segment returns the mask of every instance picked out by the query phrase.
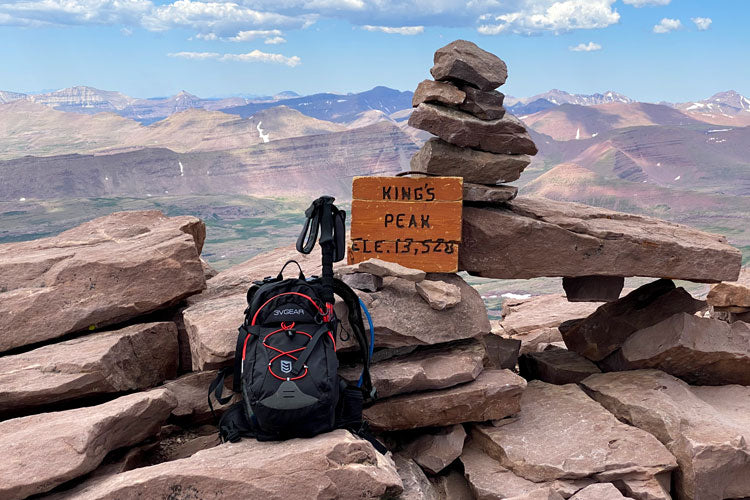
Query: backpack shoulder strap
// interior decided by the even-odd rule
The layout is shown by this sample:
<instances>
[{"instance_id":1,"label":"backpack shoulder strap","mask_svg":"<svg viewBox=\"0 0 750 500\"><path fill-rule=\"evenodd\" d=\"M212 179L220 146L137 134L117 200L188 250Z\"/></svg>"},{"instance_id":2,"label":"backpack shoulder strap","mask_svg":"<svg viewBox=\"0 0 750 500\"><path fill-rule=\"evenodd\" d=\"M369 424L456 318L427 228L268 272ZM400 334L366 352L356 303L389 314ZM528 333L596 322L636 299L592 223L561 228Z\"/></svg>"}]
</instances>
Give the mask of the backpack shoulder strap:
<instances>
[{"instance_id":1,"label":"backpack shoulder strap","mask_svg":"<svg viewBox=\"0 0 750 500\"><path fill-rule=\"evenodd\" d=\"M371 345L370 338L366 333L362 316L359 298L353 290L345 283L339 279L333 278L333 287L335 294L342 298L347 307L348 313L348 319L353 332L352 332L359 345L362 354L363 368L361 388L367 397L371 399L375 399L375 393L372 383L369 370Z\"/></svg>"}]
</instances>

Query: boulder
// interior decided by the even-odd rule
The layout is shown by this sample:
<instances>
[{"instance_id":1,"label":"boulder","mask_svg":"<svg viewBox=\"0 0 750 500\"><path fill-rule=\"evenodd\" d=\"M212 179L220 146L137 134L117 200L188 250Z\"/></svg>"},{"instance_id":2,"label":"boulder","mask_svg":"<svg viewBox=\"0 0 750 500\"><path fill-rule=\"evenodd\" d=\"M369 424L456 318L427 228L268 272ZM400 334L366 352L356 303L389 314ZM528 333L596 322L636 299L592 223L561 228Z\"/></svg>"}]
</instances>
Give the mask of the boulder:
<instances>
[{"instance_id":1,"label":"boulder","mask_svg":"<svg viewBox=\"0 0 750 500\"><path fill-rule=\"evenodd\" d=\"M162 498L178 499L261 498L269 500L304 499L374 499L397 496L402 490L402 483L392 460L380 454L366 441L356 438L343 429L309 438L275 442L258 442L248 438L236 443L227 443L196 453L191 457L133 470L112 476L100 481L80 484L69 496L80 500Z\"/></svg>"},{"instance_id":2,"label":"boulder","mask_svg":"<svg viewBox=\"0 0 750 500\"><path fill-rule=\"evenodd\" d=\"M566 498L571 496L582 488L594 482L594 480L588 478L567 480L567 479L536 483L519 476L503 466L496 460L488 455L475 442L471 442L466 445L460 458L464 468L465 476L471 487L477 500L499 500L529 494L541 490L545 491L551 489Z\"/></svg>"},{"instance_id":3,"label":"boulder","mask_svg":"<svg viewBox=\"0 0 750 500\"><path fill-rule=\"evenodd\" d=\"M619 490L629 497L638 500L673 500L670 494L671 484L671 473L658 475L654 478L649 480L625 479L614 482Z\"/></svg>"},{"instance_id":4,"label":"boulder","mask_svg":"<svg viewBox=\"0 0 750 500\"><path fill-rule=\"evenodd\" d=\"M466 433L462 425L456 424L437 433L426 433L408 443L402 453L411 458L425 470L433 474L438 474L461 455L466 437Z\"/></svg>"},{"instance_id":5,"label":"boulder","mask_svg":"<svg viewBox=\"0 0 750 500\"><path fill-rule=\"evenodd\" d=\"M212 265L202 258L201 259L201 264L203 268L205 279L207 280L216 276L219 272Z\"/></svg>"},{"instance_id":6,"label":"boulder","mask_svg":"<svg viewBox=\"0 0 750 500\"><path fill-rule=\"evenodd\" d=\"M558 385L577 383L594 373L602 372L594 363L574 352L554 347L540 352L527 353L520 357L518 363L521 376L529 380L537 380Z\"/></svg>"},{"instance_id":7,"label":"boulder","mask_svg":"<svg viewBox=\"0 0 750 500\"><path fill-rule=\"evenodd\" d=\"M483 91L470 86L464 86L461 90L465 92L466 96L465 101L457 106L458 108L484 120L493 120L502 118L507 111L503 108L504 94L497 91Z\"/></svg>"},{"instance_id":8,"label":"boulder","mask_svg":"<svg viewBox=\"0 0 750 500\"><path fill-rule=\"evenodd\" d=\"M519 401L526 384L522 378L507 370L485 370L474 381L454 387L440 390L402 395L380 400L364 410L363 415L373 428L379 430L401 430L425 427L446 426L464 422L480 422L502 418L517 413L519 409Z\"/></svg>"},{"instance_id":9,"label":"boulder","mask_svg":"<svg viewBox=\"0 0 750 500\"><path fill-rule=\"evenodd\" d=\"M662 279L642 286L620 299L602 305L591 315L568 330L563 335L567 347L593 361L600 361L618 349L631 335L637 331L656 324L673 315L682 312L692 314L704 307L705 303L692 298L692 296L682 288L676 288L671 280Z\"/></svg>"},{"instance_id":10,"label":"boulder","mask_svg":"<svg viewBox=\"0 0 750 500\"><path fill-rule=\"evenodd\" d=\"M97 333L50 345L20 354L0 357L0 413L17 412L50 404L101 394L124 392L153 387L176 375L178 360L177 329L173 322L159 322L135 325L114 331Z\"/></svg>"},{"instance_id":11,"label":"boulder","mask_svg":"<svg viewBox=\"0 0 750 500\"><path fill-rule=\"evenodd\" d=\"M412 460L397 454L393 458L398 473L403 485L403 492L398 498L401 500L438 500L439 496L434 487L420 467Z\"/></svg>"},{"instance_id":12,"label":"boulder","mask_svg":"<svg viewBox=\"0 0 750 500\"><path fill-rule=\"evenodd\" d=\"M368 273L380 277L396 277L416 283L422 281L425 277L426 273L423 271L406 267L397 263L385 261L376 258L372 258L360 263L339 268L338 273L342 275L348 274L356 272L363 273Z\"/></svg>"},{"instance_id":13,"label":"boulder","mask_svg":"<svg viewBox=\"0 0 750 500\"><path fill-rule=\"evenodd\" d=\"M624 278L616 276L584 276L580 277L563 277L562 282L568 301L573 302L604 302L617 300L624 287Z\"/></svg>"},{"instance_id":14,"label":"boulder","mask_svg":"<svg viewBox=\"0 0 750 500\"><path fill-rule=\"evenodd\" d=\"M491 278L522 278L566 276L626 276L666 277L702 282L714 282L737 279L741 263L741 252L728 244L725 237L706 233L684 226L651 218L617 212L576 203L554 201L541 198L518 197L503 207L481 208L464 206L462 244L459 256L459 268L475 275Z\"/></svg>"},{"instance_id":15,"label":"boulder","mask_svg":"<svg viewBox=\"0 0 750 500\"><path fill-rule=\"evenodd\" d=\"M481 338L480 340L484 346L487 354L485 365L492 368L508 369L513 370L515 369L518 359L521 346L521 340L505 338L492 333Z\"/></svg>"},{"instance_id":16,"label":"boulder","mask_svg":"<svg viewBox=\"0 0 750 500\"><path fill-rule=\"evenodd\" d=\"M504 84L507 78L507 65L495 55L481 49L474 43L464 40L456 40L436 51L434 57L434 65L429 71L435 79L468 84L485 91L492 90Z\"/></svg>"},{"instance_id":17,"label":"boulder","mask_svg":"<svg viewBox=\"0 0 750 500\"><path fill-rule=\"evenodd\" d=\"M434 309L440 311L451 308L457 305L461 302L461 290L457 285L449 284L444 281L434 280L424 280L416 284L416 292Z\"/></svg>"},{"instance_id":18,"label":"boulder","mask_svg":"<svg viewBox=\"0 0 750 500\"><path fill-rule=\"evenodd\" d=\"M173 393L177 400L177 405L172 412L171 419L181 424L195 425L211 421L212 415L207 400L207 393L209 385L216 378L218 371L189 373L166 383L165 387ZM215 404L218 413L221 405Z\"/></svg>"},{"instance_id":19,"label":"boulder","mask_svg":"<svg viewBox=\"0 0 750 500\"><path fill-rule=\"evenodd\" d=\"M626 500L631 497L625 497L612 483L599 483L588 486L577 493L570 500Z\"/></svg>"},{"instance_id":20,"label":"boulder","mask_svg":"<svg viewBox=\"0 0 750 500\"><path fill-rule=\"evenodd\" d=\"M493 203L502 203L513 200L517 196L518 188L514 186L503 185L491 186L469 183L463 183L463 201L468 202Z\"/></svg>"},{"instance_id":21,"label":"boulder","mask_svg":"<svg viewBox=\"0 0 750 500\"><path fill-rule=\"evenodd\" d=\"M369 273L363 273L357 272L355 273L342 275L341 280L353 289L371 292L378 291L383 285L383 278Z\"/></svg>"},{"instance_id":22,"label":"boulder","mask_svg":"<svg viewBox=\"0 0 750 500\"><path fill-rule=\"evenodd\" d=\"M418 345L429 345L452 342L458 340L482 337L490 332L490 326L485 305L478 292L466 283L460 276L451 274L428 275L427 279L437 278L448 283L459 287L462 299L460 303L454 307L440 311L431 308L417 293L415 283L399 278L386 278L382 289L374 293L356 292L371 314L374 323L376 344L376 348L391 348ZM236 337L232 341L232 347L236 341ZM344 327L348 323L344 319Z\"/></svg>"},{"instance_id":23,"label":"boulder","mask_svg":"<svg viewBox=\"0 0 750 500\"><path fill-rule=\"evenodd\" d=\"M430 138L412 158L410 164L410 170L443 176L459 176L464 178L464 186L468 183L491 185L503 182L509 182L517 180L520 176L522 171L531 163L531 157L527 155L510 155L490 153L473 149L455 146L438 138Z\"/></svg>"},{"instance_id":24,"label":"boulder","mask_svg":"<svg viewBox=\"0 0 750 500\"><path fill-rule=\"evenodd\" d=\"M675 459L659 441L647 432L624 424L590 398L577 386L572 384L560 386L532 380L521 398L521 411L517 417L506 422L498 422L496 427L488 423L473 426L472 437L485 452L517 475L534 482L542 482L566 479L592 478L602 483L624 478L649 479L660 473L670 471L676 467Z\"/></svg>"},{"instance_id":25,"label":"boulder","mask_svg":"<svg viewBox=\"0 0 750 500\"><path fill-rule=\"evenodd\" d=\"M417 107L420 104L426 102L435 102L449 106L458 106L464 103L466 97L466 93L451 83L428 80L422 80L418 85L413 95L412 102L413 107Z\"/></svg>"},{"instance_id":26,"label":"boulder","mask_svg":"<svg viewBox=\"0 0 750 500\"><path fill-rule=\"evenodd\" d=\"M692 387L677 378L657 370L637 370L593 375L583 381L583 386L590 395L620 419L652 434L667 447L676 458L679 465L675 478L677 498L681 500L715 500L750 496L750 388L736 385L720 387Z\"/></svg>"},{"instance_id":27,"label":"boulder","mask_svg":"<svg viewBox=\"0 0 750 500\"><path fill-rule=\"evenodd\" d=\"M478 149L482 151L507 155L533 155L537 154L537 148L522 122L512 115L506 113L501 119L491 120L483 120L465 112L435 104L421 103L409 117L408 124L413 127L432 133L441 139L455 146Z\"/></svg>"},{"instance_id":28,"label":"boulder","mask_svg":"<svg viewBox=\"0 0 750 500\"><path fill-rule=\"evenodd\" d=\"M0 244L0 352L19 347L45 341L84 330L95 330L177 304L180 300L205 289L205 280L199 255L205 236L205 226L199 219L187 216L168 218L158 211L117 212L91 221L55 236L31 241Z\"/></svg>"},{"instance_id":29,"label":"boulder","mask_svg":"<svg viewBox=\"0 0 750 500\"><path fill-rule=\"evenodd\" d=\"M735 282L725 282L715 285L709 292L706 298L709 305L720 308L733 307L750 308L750 267L746 267L741 270L738 280Z\"/></svg>"},{"instance_id":30,"label":"boulder","mask_svg":"<svg viewBox=\"0 0 750 500\"><path fill-rule=\"evenodd\" d=\"M724 385L733 384L750 385L750 324L742 322L730 323L686 313L678 313L652 326L638 331L629 337L607 368L616 369L656 368L696 385Z\"/></svg>"},{"instance_id":31,"label":"boulder","mask_svg":"<svg viewBox=\"0 0 750 500\"><path fill-rule=\"evenodd\" d=\"M442 389L475 380L482 370L485 350L477 340L453 346L437 346L372 364L370 368L371 378L380 398L386 398L394 395L420 391ZM361 366L343 367L338 371L346 380L357 381L361 373Z\"/></svg>"},{"instance_id":32,"label":"boulder","mask_svg":"<svg viewBox=\"0 0 750 500\"><path fill-rule=\"evenodd\" d=\"M82 476L95 469L109 452L121 447L134 445L150 436L155 435L176 404L174 396L165 389L155 389L150 391L125 396L97 406L51 413L44 413L0 422L0 453L4 458L0 463L0 497L10 500L45 492L69 480Z\"/></svg>"}]
</instances>

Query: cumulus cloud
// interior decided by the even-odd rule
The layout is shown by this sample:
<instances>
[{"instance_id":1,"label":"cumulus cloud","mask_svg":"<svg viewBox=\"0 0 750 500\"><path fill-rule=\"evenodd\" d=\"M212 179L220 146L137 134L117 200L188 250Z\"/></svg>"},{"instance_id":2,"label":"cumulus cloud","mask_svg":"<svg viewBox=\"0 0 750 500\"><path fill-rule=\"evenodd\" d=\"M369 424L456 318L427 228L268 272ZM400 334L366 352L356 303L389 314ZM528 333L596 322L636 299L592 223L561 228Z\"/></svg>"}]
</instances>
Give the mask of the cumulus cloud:
<instances>
[{"instance_id":1,"label":"cumulus cloud","mask_svg":"<svg viewBox=\"0 0 750 500\"><path fill-rule=\"evenodd\" d=\"M671 0L623 0L623 3L631 5L637 8L648 6L664 6L669 4Z\"/></svg>"},{"instance_id":2,"label":"cumulus cloud","mask_svg":"<svg viewBox=\"0 0 750 500\"><path fill-rule=\"evenodd\" d=\"M381 26L365 25L361 27L368 31L378 31L389 34L411 35L415 35L420 34L424 32L424 26L409 26L397 27Z\"/></svg>"},{"instance_id":3,"label":"cumulus cloud","mask_svg":"<svg viewBox=\"0 0 750 500\"><path fill-rule=\"evenodd\" d=\"M577 52L590 52L602 50L602 46L599 44L594 42L590 42L587 44L582 43L576 46L569 47L569 50Z\"/></svg>"},{"instance_id":4,"label":"cumulus cloud","mask_svg":"<svg viewBox=\"0 0 750 500\"><path fill-rule=\"evenodd\" d=\"M703 17L696 17L691 19L698 29L700 31L705 31L709 29L712 23L712 19Z\"/></svg>"},{"instance_id":5,"label":"cumulus cloud","mask_svg":"<svg viewBox=\"0 0 750 500\"><path fill-rule=\"evenodd\" d=\"M166 54L170 57L197 60L204 60L213 59L224 62L230 61L247 62L258 62L282 64L287 66L294 67L301 63L301 59L297 56L288 57L281 54L266 53L256 49L248 53L238 54L222 54L214 52L180 52Z\"/></svg>"},{"instance_id":6,"label":"cumulus cloud","mask_svg":"<svg viewBox=\"0 0 750 500\"><path fill-rule=\"evenodd\" d=\"M611 7L615 0L575 0L549 1L540 0L524 2L524 9L495 16L483 15L480 20L492 20L479 26L478 31L483 34L494 35L507 32L527 34L543 31L563 32L578 29L586 29L603 28L619 22L620 14Z\"/></svg>"},{"instance_id":7,"label":"cumulus cloud","mask_svg":"<svg viewBox=\"0 0 750 500\"><path fill-rule=\"evenodd\" d=\"M173 29L190 29L198 37L207 40L231 40L245 32L293 30L307 27L324 17L345 20L354 26L388 34L414 35L424 32L425 27L474 28L483 34L561 32L574 30L603 28L619 22L621 16L614 7L616 0L472 0L465 2L454 0L380 0L368 2L363 0L165 0L37 0L0 0L0 23L26 26L92 24L108 24L162 31ZM656 5L667 0L624 0L632 5ZM280 43L281 34L262 36L269 44Z\"/></svg>"},{"instance_id":8,"label":"cumulus cloud","mask_svg":"<svg viewBox=\"0 0 750 500\"><path fill-rule=\"evenodd\" d=\"M682 22L678 19L663 18L658 24L653 27L653 33L664 34L676 30L682 27Z\"/></svg>"}]
</instances>

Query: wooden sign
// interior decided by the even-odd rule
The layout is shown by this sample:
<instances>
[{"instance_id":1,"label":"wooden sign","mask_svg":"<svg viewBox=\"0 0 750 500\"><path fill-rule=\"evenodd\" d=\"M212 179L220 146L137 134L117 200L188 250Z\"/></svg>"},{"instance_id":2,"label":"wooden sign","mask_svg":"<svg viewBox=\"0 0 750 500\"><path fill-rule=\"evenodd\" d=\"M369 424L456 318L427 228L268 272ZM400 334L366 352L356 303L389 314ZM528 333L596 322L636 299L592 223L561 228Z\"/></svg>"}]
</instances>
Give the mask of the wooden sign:
<instances>
[{"instance_id":1,"label":"wooden sign","mask_svg":"<svg viewBox=\"0 0 750 500\"><path fill-rule=\"evenodd\" d=\"M429 272L456 272L458 268L458 252L461 239L463 181L461 177L355 177L353 181L351 219L351 245L348 252L348 264L355 264L373 257Z\"/></svg>"}]
</instances>

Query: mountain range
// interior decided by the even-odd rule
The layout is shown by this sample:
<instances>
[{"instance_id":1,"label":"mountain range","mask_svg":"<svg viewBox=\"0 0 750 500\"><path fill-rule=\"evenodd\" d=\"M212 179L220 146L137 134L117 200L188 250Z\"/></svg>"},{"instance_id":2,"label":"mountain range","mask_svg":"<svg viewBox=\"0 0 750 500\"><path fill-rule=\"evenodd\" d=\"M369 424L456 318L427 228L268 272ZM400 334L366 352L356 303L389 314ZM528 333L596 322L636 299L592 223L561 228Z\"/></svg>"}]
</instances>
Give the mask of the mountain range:
<instances>
[{"instance_id":1,"label":"mountain range","mask_svg":"<svg viewBox=\"0 0 750 500\"><path fill-rule=\"evenodd\" d=\"M274 96L203 99L184 92L168 98L138 99L116 92L78 87L44 94L28 95L0 91L0 169L4 182L0 190L0 214L25 213L31 203L38 203L35 214L59 200L108 200L191 197L178 204L183 208L203 196L212 196L211 208L219 213L237 213L234 209L224 211L215 204L222 196L307 197L324 190L342 199L348 198L352 175L389 174L408 169L409 159L430 134L408 127L412 93L380 87L354 94L321 93L302 97L289 92ZM540 151L518 181L522 193L585 203L630 212L652 215L722 233L750 256L750 232L745 229L750 206L750 100L735 91L722 92L703 100L685 103L641 103L615 92L584 95L555 90L526 98L506 97L506 106L525 122ZM25 238L25 229L4 230L0 223L0 238ZM60 226L41 223L47 232ZM256 202L248 199L246 211Z\"/></svg>"}]
</instances>

